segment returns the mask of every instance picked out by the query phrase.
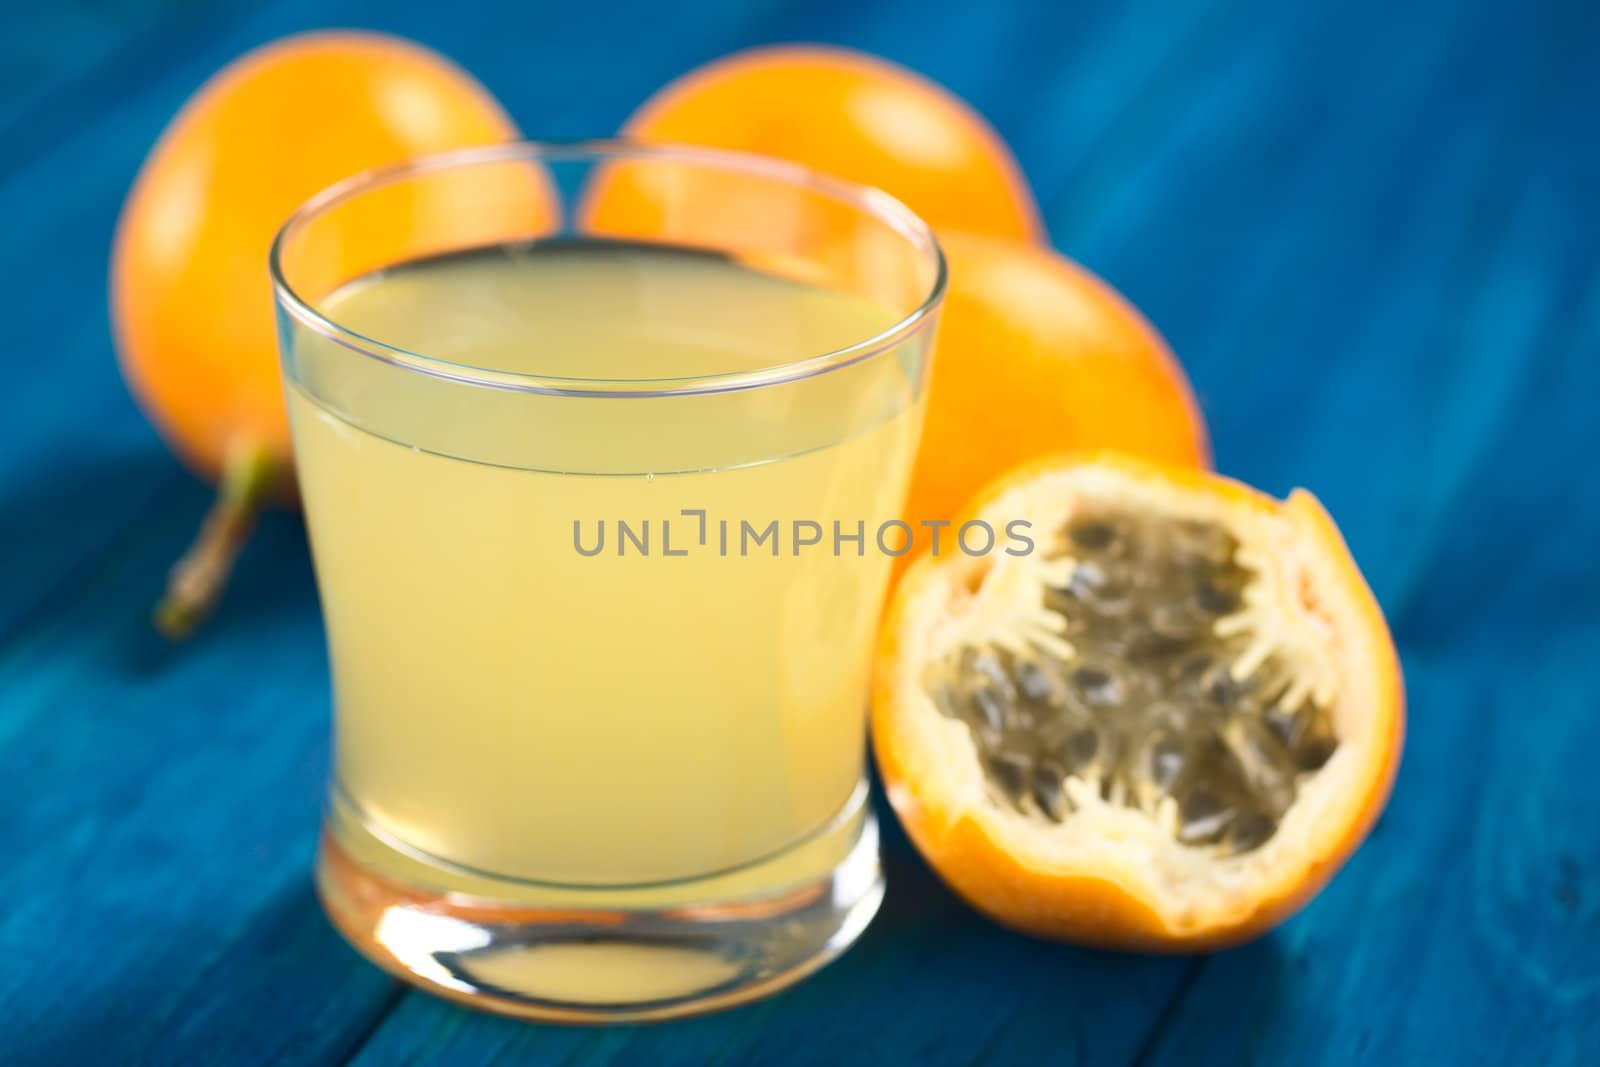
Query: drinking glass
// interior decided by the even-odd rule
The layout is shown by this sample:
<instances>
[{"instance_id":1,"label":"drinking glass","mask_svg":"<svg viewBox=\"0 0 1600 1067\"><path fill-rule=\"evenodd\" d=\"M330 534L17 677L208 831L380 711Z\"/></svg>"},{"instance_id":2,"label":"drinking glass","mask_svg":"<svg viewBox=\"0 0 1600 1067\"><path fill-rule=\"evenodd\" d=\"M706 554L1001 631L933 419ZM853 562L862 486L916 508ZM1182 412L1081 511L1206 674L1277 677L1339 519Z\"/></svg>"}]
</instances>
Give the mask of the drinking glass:
<instances>
[{"instance_id":1,"label":"drinking glass","mask_svg":"<svg viewBox=\"0 0 1600 1067\"><path fill-rule=\"evenodd\" d=\"M297 467L327 632L334 708L333 767L315 877L323 904L340 932L381 967L444 996L505 1013L563 1021L661 1018L731 1005L788 985L837 955L860 934L882 899L876 828L867 800L864 728L876 625L893 558L909 540L900 514L920 431L929 343L944 288L944 261L928 227L888 195L760 157L683 147L590 142L510 145L456 152L355 176L317 195L283 226L270 259ZM743 347L724 361L717 346L732 336Z\"/></svg>"}]
</instances>

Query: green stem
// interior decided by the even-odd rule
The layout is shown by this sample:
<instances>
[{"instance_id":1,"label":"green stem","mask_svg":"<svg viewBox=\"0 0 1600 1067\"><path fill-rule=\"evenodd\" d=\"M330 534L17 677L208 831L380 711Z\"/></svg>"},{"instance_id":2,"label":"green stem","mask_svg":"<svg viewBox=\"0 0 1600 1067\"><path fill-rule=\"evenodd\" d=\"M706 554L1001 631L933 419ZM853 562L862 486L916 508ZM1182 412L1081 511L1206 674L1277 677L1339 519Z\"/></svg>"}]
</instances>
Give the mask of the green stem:
<instances>
[{"instance_id":1,"label":"green stem","mask_svg":"<svg viewBox=\"0 0 1600 1067\"><path fill-rule=\"evenodd\" d=\"M172 640L188 638L216 604L237 558L254 527L260 511L289 475L289 466L259 446L250 445L233 450L225 462L216 500L205 518L195 542L170 570L166 593L156 606L153 616L156 629Z\"/></svg>"}]
</instances>

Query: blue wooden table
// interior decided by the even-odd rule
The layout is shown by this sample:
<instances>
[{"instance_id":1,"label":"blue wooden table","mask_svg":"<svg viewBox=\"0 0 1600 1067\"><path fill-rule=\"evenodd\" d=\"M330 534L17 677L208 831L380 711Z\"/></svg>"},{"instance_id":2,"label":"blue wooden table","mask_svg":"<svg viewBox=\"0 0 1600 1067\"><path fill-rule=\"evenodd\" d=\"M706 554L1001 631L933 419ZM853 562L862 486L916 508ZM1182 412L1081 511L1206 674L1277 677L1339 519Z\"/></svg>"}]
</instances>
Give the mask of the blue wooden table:
<instances>
[{"instance_id":1,"label":"blue wooden table","mask_svg":"<svg viewBox=\"0 0 1600 1067\"><path fill-rule=\"evenodd\" d=\"M1589 0L1497 4L1481 0L1191 3L911 3L829 15L818 5L760 0L648 5L620 14L595 4L439 4L433 0L271 0L227 7L186 0L118 5L60 0L0 12L0 359L0 1063L478 1063L783 1061L899 1063L1600 1062L1600 418L1600 9ZM1265 940L1208 958L1141 958L1038 943L986 924L940 887L890 824L888 903L862 942L838 963L784 995L716 1017L650 1028L559 1029L471 1014L398 986L346 949L321 916L307 881L327 755L327 667L305 539L295 516L267 520L212 626L176 651L152 636L145 612L208 497L165 453L133 408L114 367L104 308L108 242L121 197L160 127L207 74L250 45L313 25L368 25L420 38L476 71L534 136L608 133L656 86L690 66L747 43L792 39L833 40L877 51L931 74L983 108L1014 146L1038 189L1055 242L1127 291L1166 332L1197 381L1223 469L1275 492L1312 486L1339 519L1394 625L1411 691L1408 747L1391 806L1369 841L1312 907Z\"/></svg>"}]
</instances>

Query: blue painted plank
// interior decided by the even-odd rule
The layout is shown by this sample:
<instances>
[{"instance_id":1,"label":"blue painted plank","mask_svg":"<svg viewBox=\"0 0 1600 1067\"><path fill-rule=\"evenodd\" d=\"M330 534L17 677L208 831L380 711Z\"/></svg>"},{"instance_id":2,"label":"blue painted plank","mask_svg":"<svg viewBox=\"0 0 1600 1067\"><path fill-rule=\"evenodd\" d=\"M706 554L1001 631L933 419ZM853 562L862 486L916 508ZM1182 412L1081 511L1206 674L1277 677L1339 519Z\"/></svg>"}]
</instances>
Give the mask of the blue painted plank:
<instances>
[{"instance_id":1,"label":"blue painted plank","mask_svg":"<svg viewBox=\"0 0 1600 1067\"><path fill-rule=\"evenodd\" d=\"M185 0L145 0L139 3L108 4L71 2L34 5L8 5L0 14L0 134L9 148L0 158L0 168L33 154L34 147L28 140L48 127L69 124L86 104L102 104L108 88L119 88L134 72L130 64L147 69L156 49L173 47L177 35L227 18L227 8Z\"/></svg>"},{"instance_id":2,"label":"blue painted plank","mask_svg":"<svg viewBox=\"0 0 1600 1067\"><path fill-rule=\"evenodd\" d=\"M2 1045L25 1062L67 1062L91 1047L107 1063L140 1058L196 1062L178 1051L230 1047L259 1062L334 1062L386 1001L391 985L342 945L316 911L307 876L325 766L325 664L303 536L296 521L280 515L265 523L259 546L240 569L240 596L222 611L217 630L179 652L152 635L145 613L152 575L200 492L182 483L158 498L158 518L112 551L70 596L0 653L0 837L9 860L0 871L0 893L13 903L0 917L0 1013L9 1021Z\"/></svg>"},{"instance_id":3,"label":"blue painted plank","mask_svg":"<svg viewBox=\"0 0 1600 1067\"><path fill-rule=\"evenodd\" d=\"M847 23L813 6L715 4L686 17L672 39L633 44L620 64L617 26L641 25L642 12L522 5L447 20L418 3L279 3L224 21L207 10L172 25L186 47L122 85L75 73L70 51L22 132L39 137L6 161L0 191L19 211L0 246L0 284L29 296L0 319L0 348L26 360L0 426L0 846L17 860L1 871L0 1015L18 1021L0 1040L11 1061L147 1058L159 1062L546 1062L552 1060L926 1059L932 1062L1343 1062L1350 1059L1573 1062L1600 1042L1600 840L1587 828L1600 618L1600 504L1583 461L1600 447L1600 426L1579 398L1600 395L1600 231L1585 222L1600 175L1593 66L1600 30L1588 4L1425 4L1041 5L936 13L907 5L878 5ZM935 884L897 832L888 834L891 892L883 917L845 960L780 998L687 1025L597 1032L531 1027L470 1014L394 986L354 957L321 922L305 883L325 753L326 680L304 546L293 519L270 520L217 624L193 649L165 654L144 629L143 609L204 497L162 454L116 384L104 333L103 252L121 192L158 127L214 65L255 42L322 20L388 27L444 48L484 78L532 133L583 134L613 127L655 85L699 60L761 39L830 38L888 53L963 91L996 119L1035 179L1058 241L1127 290L1168 333L1202 389L1223 466L1275 490L1308 483L1333 507L1394 619L1413 689L1411 742L1392 809L1350 867L1304 915L1260 943L1199 962L1095 954L1032 942L980 922ZM82 56L125 54L91 33Z\"/></svg>"}]
</instances>

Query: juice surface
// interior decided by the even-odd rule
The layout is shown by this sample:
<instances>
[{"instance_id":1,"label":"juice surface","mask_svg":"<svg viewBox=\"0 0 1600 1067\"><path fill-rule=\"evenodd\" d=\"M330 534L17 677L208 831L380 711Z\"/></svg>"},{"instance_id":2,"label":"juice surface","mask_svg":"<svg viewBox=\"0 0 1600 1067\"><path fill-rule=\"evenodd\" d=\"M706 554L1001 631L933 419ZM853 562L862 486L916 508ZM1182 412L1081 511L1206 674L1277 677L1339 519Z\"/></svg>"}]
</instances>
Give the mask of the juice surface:
<instances>
[{"instance_id":1,"label":"juice surface","mask_svg":"<svg viewBox=\"0 0 1600 1067\"><path fill-rule=\"evenodd\" d=\"M631 395L600 400L463 386L354 353L308 330L292 333L289 407L334 669L337 782L368 821L403 847L493 876L577 885L641 884L707 875L774 855L827 822L861 779L870 650L890 561L876 542L880 523L898 517L919 429L921 351L884 353L798 383L690 397ZM717 257L662 248L574 242L487 249L400 266L346 285L320 303L322 314L363 336L457 364L557 378L664 379L752 370L830 352L876 335L899 317L889 309L847 294L770 276Z\"/></svg>"}]
</instances>

